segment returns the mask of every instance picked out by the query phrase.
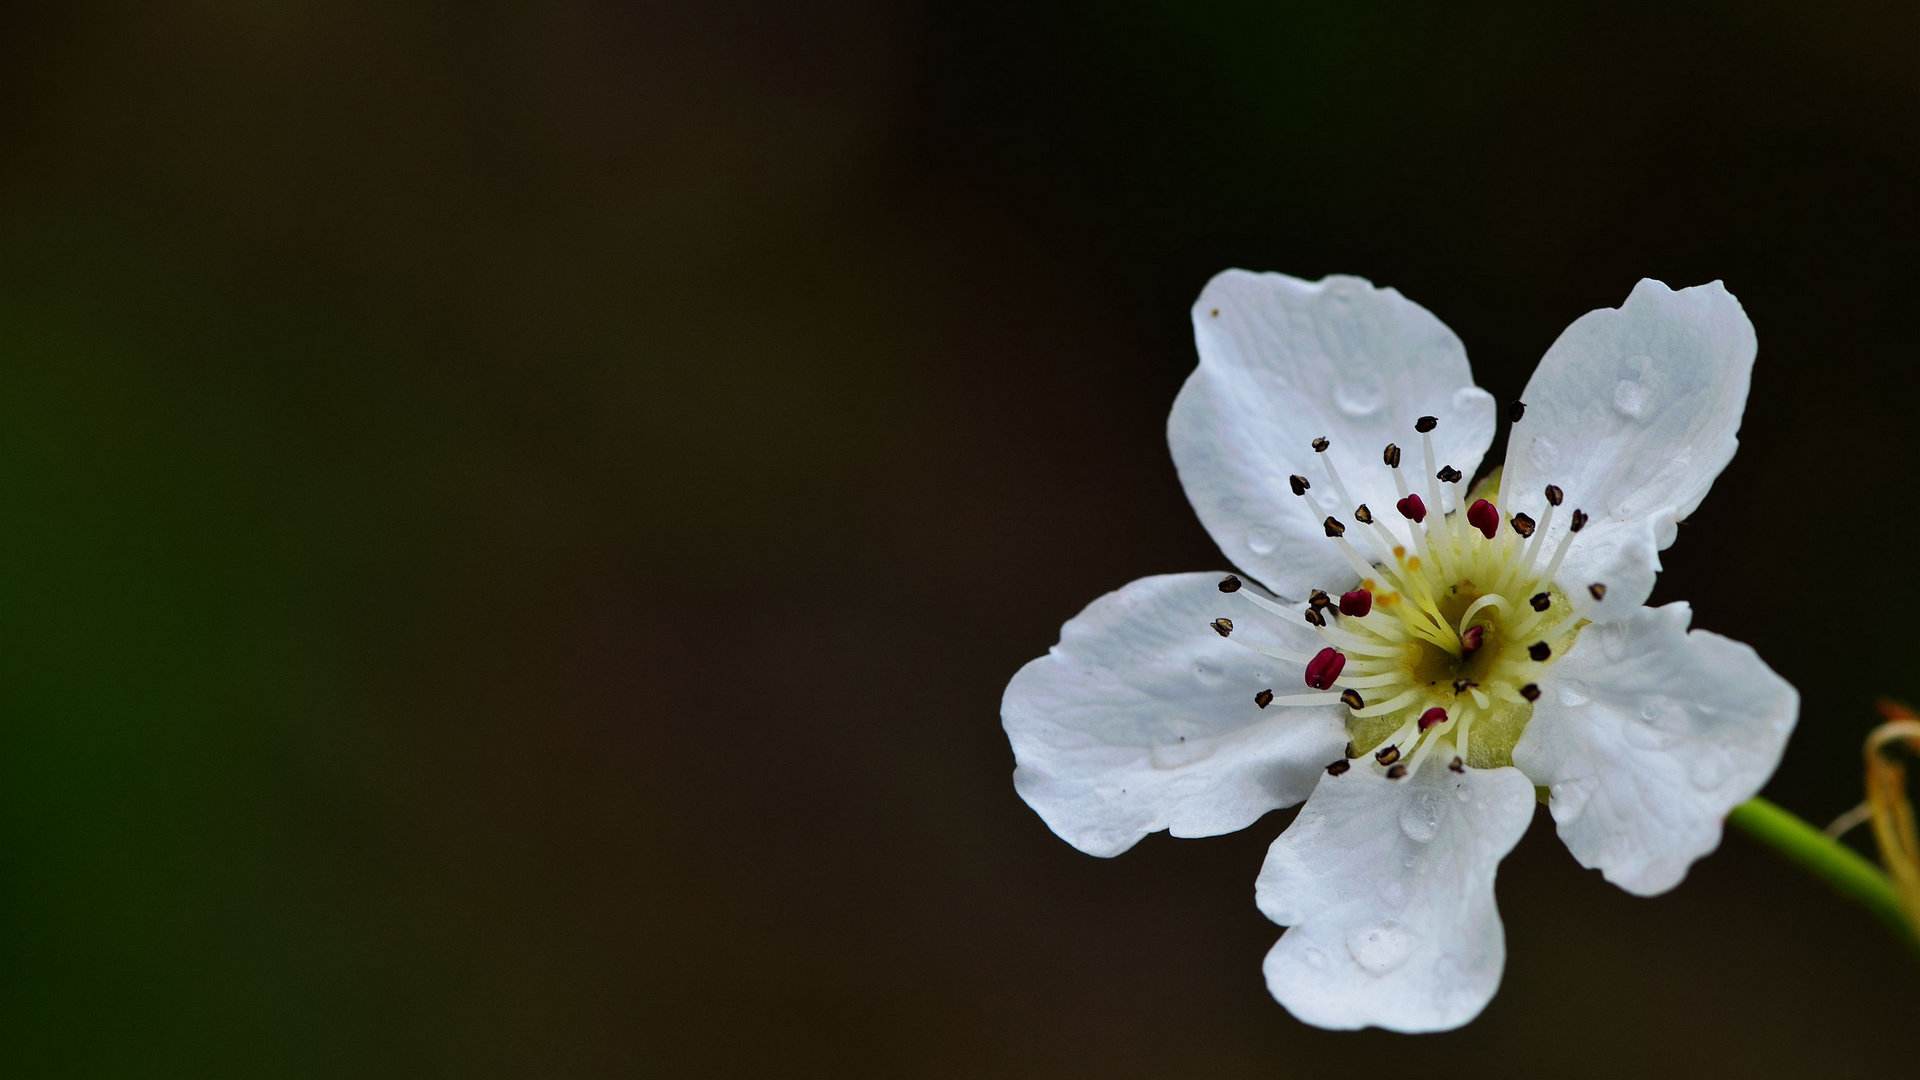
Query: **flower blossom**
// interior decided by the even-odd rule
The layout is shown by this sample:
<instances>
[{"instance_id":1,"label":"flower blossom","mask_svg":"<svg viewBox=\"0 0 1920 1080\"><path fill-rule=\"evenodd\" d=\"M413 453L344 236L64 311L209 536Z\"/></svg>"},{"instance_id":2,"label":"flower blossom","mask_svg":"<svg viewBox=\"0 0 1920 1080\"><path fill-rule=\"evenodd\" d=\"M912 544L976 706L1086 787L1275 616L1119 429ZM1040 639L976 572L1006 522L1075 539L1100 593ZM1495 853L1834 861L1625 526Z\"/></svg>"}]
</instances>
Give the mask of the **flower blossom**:
<instances>
[{"instance_id":1,"label":"flower blossom","mask_svg":"<svg viewBox=\"0 0 1920 1080\"><path fill-rule=\"evenodd\" d=\"M1063 626L1057 646L1016 673L1002 702L1017 791L1056 834L1086 853L1113 857L1157 829L1192 838L1242 829L1270 810L1306 803L1269 851L1255 888L1259 909L1286 929L1263 963L1270 993L1298 1018L1323 1027L1437 1031L1468 1023L1495 994L1506 956L1494 874L1543 800L1574 859L1635 895L1664 893L1719 842L1726 813L1755 794L1776 767L1798 712L1797 692L1744 645L1690 626L1688 605L1646 606L1664 550L1734 453L1757 343L1750 321L1721 283L1677 290L1643 279L1620 306L1583 315L1548 349L1520 400L1509 407L1509 460L1476 491L1467 487L1495 433L1495 400L1474 384L1462 342L1432 314L1397 293L1348 276L1314 281L1229 270L1210 281L1192 311L1200 362L1174 402L1167 433L1181 482L1202 523L1238 571L1147 576L1097 600Z\"/></svg>"}]
</instances>

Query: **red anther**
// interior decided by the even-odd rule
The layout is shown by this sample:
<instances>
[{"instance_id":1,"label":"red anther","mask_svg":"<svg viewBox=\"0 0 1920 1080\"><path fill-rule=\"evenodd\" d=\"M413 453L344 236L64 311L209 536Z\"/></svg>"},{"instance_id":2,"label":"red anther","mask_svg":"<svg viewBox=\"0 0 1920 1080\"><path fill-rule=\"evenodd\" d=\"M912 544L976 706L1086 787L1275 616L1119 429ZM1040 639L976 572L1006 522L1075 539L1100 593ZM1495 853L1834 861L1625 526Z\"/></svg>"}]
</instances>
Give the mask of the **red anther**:
<instances>
[{"instance_id":1,"label":"red anther","mask_svg":"<svg viewBox=\"0 0 1920 1080\"><path fill-rule=\"evenodd\" d=\"M1416 523L1423 522L1427 514L1427 510L1422 500L1418 494L1410 494L1396 502L1396 508L1406 518Z\"/></svg>"},{"instance_id":2,"label":"red anther","mask_svg":"<svg viewBox=\"0 0 1920 1080\"><path fill-rule=\"evenodd\" d=\"M1498 509L1486 499L1478 499L1470 506L1466 515L1469 524L1480 531L1488 540L1494 539L1500 523Z\"/></svg>"},{"instance_id":3,"label":"red anther","mask_svg":"<svg viewBox=\"0 0 1920 1080\"><path fill-rule=\"evenodd\" d=\"M1475 625L1468 628L1461 636L1463 652L1470 653L1477 651L1484 644L1485 629L1484 625Z\"/></svg>"},{"instance_id":4,"label":"red anther","mask_svg":"<svg viewBox=\"0 0 1920 1080\"><path fill-rule=\"evenodd\" d=\"M1331 647L1321 649L1308 663L1305 672L1305 684L1311 688L1318 690L1325 690L1330 688L1338 678L1346 663L1346 658L1343 653Z\"/></svg>"},{"instance_id":5,"label":"red anther","mask_svg":"<svg viewBox=\"0 0 1920 1080\"><path fill-rule=\"evenodd\" d=\"M1447 721L1448 717L1446 710L1438 706L1430 708L1422 713L1418 721L1418 730L1424 732Z\"/></svg>"},{"instance_id":6,"label":"red anther","mask_svg":"<svg viewBox=\"0 0 1920 1080\"><path fill-rule=\"evenodd\" d=\"M1369 590L1362 588L1343 593L1339 602L1339 611L1343 616L1362 617L1370 612L1372 605L1372 595Z\"/></svg>"}]
</instances>

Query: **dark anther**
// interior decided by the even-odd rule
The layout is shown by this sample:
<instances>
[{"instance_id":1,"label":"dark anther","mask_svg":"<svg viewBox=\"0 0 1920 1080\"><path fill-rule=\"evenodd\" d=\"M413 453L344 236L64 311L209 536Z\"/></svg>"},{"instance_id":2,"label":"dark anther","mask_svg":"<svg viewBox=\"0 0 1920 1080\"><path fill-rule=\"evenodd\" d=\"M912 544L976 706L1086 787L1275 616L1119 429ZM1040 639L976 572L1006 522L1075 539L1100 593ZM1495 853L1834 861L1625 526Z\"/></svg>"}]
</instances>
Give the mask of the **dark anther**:
<instances>
[{"instance_id":1,"label":"dark anther","mask_svg":"<svg viewBox=\"0 0 1920 1080\"><path fill-rule=\"evenodd\" d=\"M1417 723L1419 731L1424 732L1447 721L1448 715L1444 708L1434 706L1424 711L1419 718Z\"/></svg>"},{"instance_id":2,"label":"dark anther","mask_svg":"<svg viewBox=\"0 0 1920 1080\"><path fill-rule=\"evenodd\" d=\"M1343 535L1345 531L1345 525L1335 518L1330 516L1325 519L1323 524L1326 535L1330 538L1337 538Z\"/></svg>"},{"instance_id":3,"label":"dark anther","mask_svg":"<svg viewBox=\"0 0 1920 1080\"><path fill-rule=\"evenodd\" d=\"M1396 502L1396 509L1406 518L1416 523L1423 522L1428 512L1418 494L1410 494Z\"/></svg>"},{"instance_id":4,"label":"dark anther","mask_svg":"<svg viewBox=\"0 0 1920 1080\"><path fill-rule=\"evenodd\" d=\"M1535 701L1541 696L1541 691L1537 684L1529 683L1522 686L1519 691L1522 697L1529 702Z\"/></svg>"},{"instance_id":5,"label":"dark anther","mask_svg":"<svg viewBox=\"0 0 1920 1080\"><path fill-rule=\"evenodd\" d=\"M1510 523L1515 532L1524 538L1530 537L1534 534L1536 527L1535 520L1525 513L1517 513L1510 519Z\"/></svg>"},{"instance_id":6,"label":"dark anther","mask_svg":"<svg viewBox=\"0 0 1920 1080\"><path fill-rule=\"evenodd\" d=\"M1346 744L1344 751L1344 756L1349 759L1358 757L1358 750L1350 739Z\"/></svg>"},{"instance_id":7,"label":"dark anther","mask_svg":"<svg viewBox=\"0 0 1920 1080\"><path fill-rule=\"evenodd\" d=\"M1498 511L1494 504L1485 499L1478 499L1468 509L1466 515L1468 523L1481 532L1484 537L1490 540L1495 537L1499 524Z\"/></svg>"},{"instance_id":8,"label":"dark anther","mask_svg":"<svg viewBox=\"0 0 1920 1080\"><path fill-rule=\"evenodd\" d=\"M1391 780L1398 780L1404 778L1407 774L1407 766L1400 764L1396 764L1387 770L1386 777Z\"/></svg>"},{"instance_id":9,"label":"dark anther","mask_svg":"<svg viewBox=\"0 0 1920 1080\"><path fill-rule=\"evenodd\" d=\"M1333 602L1325 591L1316 588L1310 591L1309 600L1310 606L1317 609L1323 609L1333 606Z\"/></svg>"},{"instance_id":10,"label":"dark anther","mask_svg":"<svg viewBox=\"0 0 1920 1080\"><path fill-rule=\"evenodd\" d=\"M1551 649L1545 641L1534 643L1528 647L1528 653L1531 659L1538 661L1545 661L1551 656Z\"/></svg>"},{"instance_id":11,"label":"dark anther","mask_svg":"<svg viewBox=\"0 0 1920 1080\"><path fill-rule=\"evenodd\" d=\"M1448 766L1450 770L1456 773L1464 773L1464 763L1462 758L1456 755L1451 761Z\"/></svg>"},{"instance_id":12,"label":"dark anther","mask_svg":"<svg viewBox=\"0 0 1920 1080\"><path fill-rule=\"evenodd\" d=\"M1386 465L1392 468L1398 468L1401 463L1401 450L1396 444L1390 443L1383 449L1383 460Z\"/></svg>"},{"instance_id":13,"label":"dark anther","mask_svg":"<svg viewBox=\"0 0 1920 1080\"><path fill-rule=\"evenodd\" d=\"M1351 767L1350 762L1344 758L1330 763L1326 767L1326 771L1329 776L1337 777L1346 773Z\"/></svg>"},{"instance_id":14,"label":"dark anther","mask_svg":"<svg viewBox=\"0 0 1920 1080\"><path fill-rule=\"evenodd\" d=\"M1311 486L1308 480L1303 476L1296 474L1289 475L1289 482L1292 492L1297 496L1303 495Z\"/></svg>"},{"instance_id":15,"label":"dark anther","mask_svg":"<svg viewBox=\"0 0 1920 1080\"><path fill-rule=\"evenodd\" d=\"M1374 520L1373 514L1370 509L1366 504L1362 503L1355 508L1352 515L1359 521L1364 524L1372 524Z\"/></svg>"},{"instance_id":16,"label":"dark anther","mask_svg":"<svg viewBox=\"0 0 1920 1080\"><path fill-rule=\"evenodd\" d=\"M1509 404L1508 417L1509 423L1517 424L1523 418L1526 407L1524 401L1516 400Z\"/></svg>"},{"instance_id":17,"label":"dark anther","mask_svg":"<svg viewBox=\"0 0 1920 1080\"><path fill-rule=\"evenodd\" d=\"M1364 617L1370 612L1373 600L1371 592L1363 588L1343 593L1339 602L1339 610L1342 615L1352 617Z\"/></svg>"},{"instance_id":18,"label":"dark anther","mask_svg":"<svg viewBox=\"0 0 1920 1080\"><path fill-rule=\"evenodd\" d=\"M1564 497L1564 492L1558 485L1550 484L1545 487L1545 496L1549 504L1556 507L1562 504Z\"/></svg>"},{"instance_id":19,"label":"dark anther","mask_svg":"<svg viewBox=\"0 0 1920 1080\"><path fill-rule=\"evenodd\" d=\"M1449 483L1457 483L1462 479L1463 475L1460 470L1451 465L1441 466L1436 475L1439 480Z\"/></svg>"},{"instance_id":20,"label":"dark anther","mask_svg":"<svg viewBox=\"0 0 1920 1080\"><path fill-rule=\"evenodd\" d=\"M1573 513L1570 525L1570 530L1576 533L1580 531L1585 525L1589 519L1588 515L1582 510L1576 509Z\"/></svg>"},{"instance_id":21,"label":"dark anther","mask_svg":"<svg viewBox=\"0 0 1920 1080\"><path fill-rule=\"evenodd\" d=\"M1548 592L1541 592L1532 596L1529 601L1530 606L1537 612L1544 612L1550 607L1550 596Z\"/></svg>"},{"instance_id":22,"label":"dark anther","mask_svg":"<svg viewBox=\"0 0 1920 1080\"><path fill-rule=\"evenodd\" d=\"M1397 745L1388 745L1375 753L1375 760L1382 765L1390 765L1399 760L1401 753Z\"/></svg>"},{"instance_id":23,"label":"dark anther","mask_svg":"<svg viewBox=\"0 0 1920 1080\"><path fill-rule=\"evenodd\" d=\"M1420 433L1428 433L1434 430L1437 426L1437 418L1431 415L1419 417L1416 421L1415 430Z\"/></svg>"},{"instance_id":24,"label":"dark anther","mask_svg":"<svg viewBox=\"0 0 1920 1080\"><path fill-rule=\"evenodd\" d=\"M1310 624L1317 627L1325 627L1327 624L1326 619L1321 610L1312 606L1305 608L1305 620Z\"/></svg>"},{"instance_id":25,"label":"dark anther","mask_svg":"<svg viewBox=\"0 0 1920 1080\"><path fill-rule=\"evenodd\" d=\"M1485 625L1475 625L1468 628L1461 636L1461 640L1463 652L1470 653L1475 652L1484 645Z\"/></svg>"},{"instance_id":26,"label":"dark anther","mask_svg":"<svg viewBox=\"0 0 1920 1080\"><path fill-rule=\"evenodd\" d=\"M1346 662L1344 654L1333 648L1327 647L1320 650L1307 664L1305 674L1306 685L1317 690L1325 690L1330 688L1338 678Z\"/></svg>"},{"instance_id":27,"label":"dark anther","mask_svg":"<svg viewBox=\"0 0 1920 1080\"><path fill-rule=\"evenodd\" d=\"M1589 585L1588 590L1590 594L1595 601L1603 601L1607 591L1607 586L1603 583L1594 583Z\"/></svg>"},{"instance_id":28,"label":"dark anther","mask_svg":"<svg viewBox=\"0 0 1920 1080\"><path fill-rule=\"evenodd\" d=\"M1230 618L1223 617L1214 619L1209 625L1223 638L1230 635L1233 629L1233 623Z\"/></svg>"},{"instance_id":29,"label":"dark anther","mask_svg":"<svg viewBox=\"0 0 1920 1080\"><path fill-rule=\"evenodd\" d=\"M1357 710L1364 707L1365 701L1361 694L1356 690L1349 688L1343 691L1341 697L1342 703L1351 709Z\"/></svg>"},{"instance_id":30,"label":"dark anther","mask_svg":"<svg viewBox=\"0 0 1920 1080\"><path fill-rule=\"evenodd\" d=\"M1274 692L1269 688L1258 692L1254 697L1254 702L1259 708L1264 709L1270 705L1274 698Z\"/></svg>"},{"instance_id":31,"label":"dark anther","mask_svg":"<svg viewBox=\"0 0 1920 1080\"><path fill-rule=\"evenodd\" d=\"M1469 689L1477 687L1479 684L1473 680L1463 678L1454 680L1452 686L1456 696L1464 693Z\"/></svg>"},{"instance_id":32,"label":"dark anther","mask_svg":"<svg viewBox=\"0 0 1920 1080\"><path fill-rule=\"evenodd\" d=\"M1231 593L1239 590L1243 583L1236 575L1229 574L1218 583L1219 591L1223 593Z\"/></svg>"},{"instance_id":33,"label":"dark anther","mask_svg":"<svg viewBox=\"0 0 1920 1080\"><path fill-rule=\"evenodd\" d=\"M1330 442L1325 436L1314 438L1311 444L1313 450L1317 453L1322 453L1330 446Z\"/></svg>"}]
</instances>

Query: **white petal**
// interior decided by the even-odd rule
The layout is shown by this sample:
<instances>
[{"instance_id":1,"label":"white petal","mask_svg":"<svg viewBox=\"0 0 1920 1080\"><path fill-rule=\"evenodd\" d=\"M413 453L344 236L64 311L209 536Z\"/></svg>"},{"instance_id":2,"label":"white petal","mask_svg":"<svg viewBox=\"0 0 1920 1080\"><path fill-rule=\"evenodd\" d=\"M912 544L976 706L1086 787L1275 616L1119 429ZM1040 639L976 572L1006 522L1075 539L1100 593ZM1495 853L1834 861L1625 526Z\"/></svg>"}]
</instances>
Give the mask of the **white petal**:
<instances>
[{"instance_id":1,"label":"white petal","mask_svg":"<svg viewBox=\"0 0 1920 1080\"><path fill-rule=\"evenodd\" d=\"M1674 542L1677 523L1695 510L1734 453L1757 346L1754 330L1737 300L1719 282L1675 291L1656 281L1641 280L1620 308L1595 310L1573 322L1547 352L1525 390L1526 416L1514 428L1502 484L1503 510L1543 515L1545 485L1562 486L1567 500L1544 542L1551 545L1563 537L1574 506L1586 510L1592 521L1573 542L1560 580L1572 589L1603 581L1609 588L1604 610L1625 613L1646 601L1660 565L1657 553Z\"/></svg>"},{"instance_id":2,"label":"white petal","mask_svg":"<svg viewBox=\"0 0 1920 1080\"><path fill-rule=\"evenodd\" d=\"M1269 919L1291 926L1266 957L1264 968L1270 992L1298 1018L1321 1027L1341 1029L1375 1026L1408 1033L1456 1028L1477 1016L1496 991L1504 965L1504 936L1492 889L1498 863L1523 835L1535 804L1534 788L1516 768L1451 772L1441 760L1428 759L1417 774L1395 781L1360 763L1341 777L1324 777L1292 825L1272 845L1257 884L1257 902Z\"/></svg>"},{"instance_id":3,"label":"white petal","mask_svg":"<svg viewBox=\"0 0 1920 1080\"><path fill-rule=\"evenodd\" d=\"M1406 478L1414 491L1424 491L1425 465L1413 424L1421 415L1436 415L1436 467L1450 464L1471 477L1493 434L1493 399L1475 386L1460 340L1431 313L1397 293L1357 278L1336 276L1312 283L1283 275L1228 270L1211 279L1192 310L1200 364L1179 393L1169 420L1169 442L1183 485L1203 524L1228 558L1286 596L1353 579L1353 573L1324 534L1321 522L1288 487L1289 474L1306 475L1322 508L1349 524L1349 539L1384 556L1370 529L1353 524L1353 504L1365 502L1381 520L1401 523L1393 508L1397 493L1381 452L1390 441L1402 445ZM1310 443L1324 435L1351 500L1338 497Z\"/></svg>"},{"instance_id":4,"label":"white petal","mask_svg":"<svg viewBox=\"0 0 1920 1080\"><path fill-rule=\"evenodd\" d=\"M1678 885L1692 862L1718 846L1725 814L1758 791L1777 766L1798 713L1798 693L1747 646L1705 631L1686 632L1691 612L1684 603L1641 609L1621 621L1589 627L1551 672L1528 726L1514 750L1515 763L1536 783L1551 788L1550 806L1561 836L1579 862L1633 893L1652 896Z\"/></svg>"},{"instance_id":5,"label":"white petal","mask_svg":"<svg viewBox=\"0 0 1920 1080\"><path fill-rule=\"evenodd\" d=\"M1214 835L1243 828L1271 809L1297 804L1311 789L1321 767L1340 756L1346 737L1338 705L1258 708L1254 695L1270 687L1279 696L1309 694L1301 664L1267 658L1239 643L1263 631L1290 651L1310 653L1320 646L1305 623L1283 625L1216 587L1223 574L1194 573L1143 578L1100 598L1062 628L1060 644L1016 673L1002 701L1003 724L1016 755L1015 788L1056 834L1088 854L1117 855L1151 832L1169 828L1177 837ZM1223 614L1236 622L1233 640L1223 639L1208 624Z\"/></svg>"}]
</instances>

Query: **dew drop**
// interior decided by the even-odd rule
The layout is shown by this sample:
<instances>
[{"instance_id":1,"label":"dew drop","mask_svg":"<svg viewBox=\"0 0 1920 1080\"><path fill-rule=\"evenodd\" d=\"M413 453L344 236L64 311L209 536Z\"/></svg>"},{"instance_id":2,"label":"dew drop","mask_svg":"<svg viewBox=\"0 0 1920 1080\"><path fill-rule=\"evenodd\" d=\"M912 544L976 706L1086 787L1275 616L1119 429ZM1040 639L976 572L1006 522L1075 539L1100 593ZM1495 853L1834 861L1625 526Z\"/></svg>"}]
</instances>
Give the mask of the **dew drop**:
<instances>
[{"instance_id":1,"label":"dew drop","mask_svg":"<svg viewBox=\"0 0 1920 1080\"><path fill-rule=\"evenodd\" d=\"M1396 921L1390 919L1360 929L1349 935L1346 942L1349 952L1362 969L1374 975L1384 975L1394 970L1406 961L1413 949L1414 939L1406 927Z\"/></svg>"},{"instance_id":2,"label":"dew drop","mask_svg":"<svg viewBox=\"0 0 1920 1080\"><path fill-rule=\"evenodd\" d=\"M1583 706L1591 701L1586 685L1576 680L1570 679L1558 682L1557 689L1558 695L1562 704L1569 707L1578 707Z\"/></svg>"},{"instance_id":3,"label":"dew drop","mask_svg":"<svg viewBox=\"0 0 1920 1080\"><path fill-rule=\"evenodd\" d=\"M1358 418L1369 416L1379 411L1384 401L1384 395L1381 385L1376 381L1365 379L1353 379L1337 384L1334 395L1336 404L1346 415Z\"/></svg>"},{"instance_id":4,"label":"dew drop","mask_svg":"<svg viewBox=\"0 0 1920 1080\"><path fill-rule=\"evenodd\" d=\"M1270 555L1277 547L1278 539L1273 530L1265 528L1256 528L1249 531L1246 538L1247 547L1254 555L1261 556Z\"/></svg>"},{"instance_id":5,"label":"dew drop","mask_svg":"<svg viewBox=\"0 0 1920 1080\"><path fill-rule=\"evenodd\" d=\"M1620 414L1631 419L1640 419L1644 414L1648 403L1649 393L1645 385L1636 379L1630 378L1623 378L1616 383L1613 393L1613 406Z\"/></svg>"},{"instance_id":6,"label":"dew drop","mask_svg":"<svg viewBox=\"0 0 1920 1080\"><path fill-rule=\"evenodd\" d=\"M1647 697L1642 703L1638 720L1627 725L1625 735L1628 742L1637 748L1652 750L1666 749L1678 742L1685 729L1687 718L1685 708L1673 699L1664 695L1654 694Z\"/></svg>"},{"instance_id":7,"label":"dew drop","mask_svg":"<svg viewBox=\"0 0 1920 1080\"><path fill-rule=\"evenodd\" d=\"M1421 788L1407 800L1400 813L1399 820L1402 829L1409 839L1419 843L1425 843L1433 839L1439 829L1441 802L1439 793L1434 788Z\"/></svg>"}]
</instances>

